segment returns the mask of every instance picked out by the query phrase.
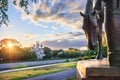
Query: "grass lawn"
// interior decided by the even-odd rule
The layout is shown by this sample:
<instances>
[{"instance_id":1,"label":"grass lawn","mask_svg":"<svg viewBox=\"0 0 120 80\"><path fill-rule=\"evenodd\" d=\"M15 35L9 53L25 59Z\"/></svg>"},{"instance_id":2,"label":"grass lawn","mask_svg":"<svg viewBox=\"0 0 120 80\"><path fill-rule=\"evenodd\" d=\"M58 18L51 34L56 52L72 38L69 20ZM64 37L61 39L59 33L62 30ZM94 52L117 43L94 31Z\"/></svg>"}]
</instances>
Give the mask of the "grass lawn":
<instances>
[{"instance_id":1,"label":"grass lawn","mask_svg":"<svg viewBox=\"0 0 120 80\"><path fill-rule=\"evenodd\" d=\"M72 78L68 78L67 80L77 80L77 77L70 77Z\"/></svg>"},{"instance_id":2,"label":"grass lawn","mask_svg":"<svg viewBox=\"0 0 120 80\"><path fill-rule=\"evenodd\" d=\"M68 68L72 68L76 67L76 63L78 62L66 62L68 63L63 63L53 66L45 68L39 68L28 70L13 72L12 72L0 74L0 80L21 80L26 78L30 78L35 76L47 74L52 73L59 72L64 70Z\"/></svg>"},{"instance_id":3,"label":"grass lawn","mask_svg":"<svg viewBox=\"0 0 120 80\"><path fill-rule=\"evenodd\" d=\"M20 65L12 67L12 69L18 69L23 68L27 68L27 65Z\"/></svg>"}]
</instances>

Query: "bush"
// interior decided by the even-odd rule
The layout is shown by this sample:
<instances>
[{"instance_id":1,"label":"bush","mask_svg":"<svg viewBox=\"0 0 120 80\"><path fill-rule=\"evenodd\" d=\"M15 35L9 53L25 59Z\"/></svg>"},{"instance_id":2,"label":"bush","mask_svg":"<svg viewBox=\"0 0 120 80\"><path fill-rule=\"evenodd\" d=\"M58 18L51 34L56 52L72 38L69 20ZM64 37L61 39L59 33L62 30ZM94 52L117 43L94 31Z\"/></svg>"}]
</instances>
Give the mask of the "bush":
<instances>
[{"instance_id":1,"label":"bush","mask_svg":"<svg viewBox=\"0 0 120 80\"><path fill-rule=\"evenodd\" d=\"M91 59L95 59L96 57L96 55L94 55L90 56Z\"/></svg>"},{"instance_id":2,"label":"bush","mask_svg":"<svg viewBox=\"0 0 120 80\"><path fill-rule=\"evenodd\" d=\"M84 51L83 59L95 59L98 52L97 49L95 50L90 50ZM102 51L103 57L107 57L107 47L102 47Z\"/></svg>"},{"instance_id":3,"label":"bush","mask_svg":"<svg viewBox=\"0 0 120 80\"><path fill-rule=\"evenodd\" d=\"M58 57L69 58L76 58L82 56L82 53L81 55L80 51L69 50L65 50L67 51L63 51L65 52Z\"/></svg>"},{"instance_id":4,"label":"bush","mask_svg":"<svg viewBox=\"0 0 120 80\"><path fill-rule=\"evenodd\" d=\"M89 56L85 56L84 55L83 60L91 59Z\"/></svg>"},{"instance_id":5,"label":"bush","mask_svg":"<svg viewBox=\"0 0 120 80\"><path fill-rule=\"evenodd\" d=\"M103 56L103 57L107 57L107 46L104 46L102 50Z\"/></svg>"},{"instance_id":6,"label":"bush","mask_svg":"<svg viewBox=\"0 0 120 80\"><path fill-rule=\"evenodd\" d=\"M84 51L84 56L89 56L89 57L93 55L97 55L97 51L95 50L86 50L88 51Z\"/></svg>"},{"instance_id":7,"label":"bush","mask_svg":"<svg viewBox=\"0 0 120 80\"><path fill-rule=\"evenodd\" d=\"M83 60L83 57L78 57L77 60Z\"/></svg>"},{"instance_id":8,"label":"bush","mask_svg":"<svg viewBox=\"0 0 120 80\"><path fill-rule=\"evenodd\" d=\"M70 62L69 59L66 59L65 62Z\"/></svg>"}]
</instances>

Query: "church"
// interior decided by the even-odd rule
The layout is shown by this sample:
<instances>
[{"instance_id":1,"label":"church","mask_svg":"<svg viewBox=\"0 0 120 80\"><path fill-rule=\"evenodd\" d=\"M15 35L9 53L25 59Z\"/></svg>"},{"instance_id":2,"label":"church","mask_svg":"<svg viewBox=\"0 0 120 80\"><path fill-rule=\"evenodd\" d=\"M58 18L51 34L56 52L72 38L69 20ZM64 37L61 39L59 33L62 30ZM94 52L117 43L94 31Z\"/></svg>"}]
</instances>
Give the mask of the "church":
<instances>
[{"instance_id":1,"label":"church","mask_svg":"<svg viewBox=\"0 0 120 80\"><path fill-rule=\"evenodd\" d=\"M36 53L37 59L38 60L44 59L42 58L45 56L44 52L43 45L38 42L36 42L33 47L33 51Z\"/></svg>"}]
</instances>

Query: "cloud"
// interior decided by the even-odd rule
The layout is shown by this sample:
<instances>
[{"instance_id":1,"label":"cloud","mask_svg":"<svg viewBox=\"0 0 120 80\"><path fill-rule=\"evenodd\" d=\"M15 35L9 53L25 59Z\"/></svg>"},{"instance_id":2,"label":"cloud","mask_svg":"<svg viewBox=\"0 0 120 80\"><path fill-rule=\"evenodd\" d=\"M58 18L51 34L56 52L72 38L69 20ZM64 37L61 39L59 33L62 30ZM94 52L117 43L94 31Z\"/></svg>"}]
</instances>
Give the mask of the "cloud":
<instances>
[{"instance_id":1,"label":"cloud","mask_svg":"<svg viewBox=\"0 0 120 80\"><path fill-rule=\"evenodd\" d=\"M53 34L49 34L48 37L49 37L53 40L60 39L77 39L81 40L86 39L86 38L83 32L68 32L66 33L61 33Z\"/></svg>"},{"instance_id":2,"label":"cloud","mask_svg":"<svg viewBox=\"0 0 120 80\"><path fill-rule=\"evenodd\" d=\"M68 32L69 35L74 36L74 37L83 35L85 33L79 32Z\"/></svg>"},{"instance_id":3,"label":"cloud","mask_svg":"<svg viewBox=\"0 0 120 80\"><path fill-rule=\"evenodd\" d=\"M85 36L84 33L80 32L69 32L65 33L61 33L55 34L50 34L49 36L52 40L41 41L43 42L41 43L45 46L49 47L53 49L61 49L72 48L70 47L74 48L78 48L87 46L87 41Z\"/></svg>"},{"instance_id":4,"label":"cloud","mask_svg":"<svg viewBox=\"0 0 120 80\"><path fill-rule=\"evenodd\" d=\"M55 30L58 28L56 26L52 26L52 29Z\"/></svg>"},{"instance_id":5,"label":"cloud","mask_svg":"<svg viewBox=\"0 0 120 80\"><path fill-rule=\"evenodd\" d=\"M36 26L39 26L44 28L48 28L48 26L38 23L35 23Z\"/></svg>"},{"instance_id":6,"label":"cloud","mask_svg":"<svg viewBox=\"0 0 120 80\"><path fill-rule=\"evenodd\" d=\"M81 28L82 20L81 16L79 14L80 11L83 11L87 0L73 0L75 1L71 0L39 0L38 3L35 4L35 3L30 4L29 9L30 7L30 11L33 12L29 15L26 15L24 11L18 6L20 5L16 6L17 9L21 11L22 15L22 17L21 15L22 19L30 19L31 22L35 24L39 24L38 23L40 24L40 21L47 22L49 23L54 22L58 23L62 26L68 26L73 28L74 29L79 29ZM17 2L18 4L20 0L17 0Z\"/></svg>"},{"instance_id":7,"label":"cloud","mask_svg":"<svg viewBox=\"0 0 120 80\"><path fill-rule=\"evenodd\" d=\"M13 25L9 23L8 22L8 26L4 24L3 23L2 27L9 28L13 28L15 26Z\"/></svg>"},{"instance_id":8,"label":"cloud","mask_svg":"<svg viewBox=\"0 0 120 80\"><path fill-rule=\"evenodd\" d=\"M61 39L63 40L59 40L45 41L41 43L45 46L47 46L53 49L61 49L74 48L79 48L87 46L87 41L85 40L80 41L79 39Z\"/></svg>"},{"instance_id":9,"label":"cloud","mask_svg":"<svg viewBox=\"0 0 120 80\"><path fill-rule=\"evenodd\" d=\"M37 34L26 34L25 33L24 38L29 39L34 38L38 36Z\"/></svg>"},{"instance_id":10,"label":"cloud","mask_svg":"<svg viewBox=\"0 0 120 80\"><path fill-rule=\"evenodd\" d=\"M25 14L24 10L19 7L19 5L16 6L16 9L20 11L22 13L21 18L24 20L29 19L31 23L33 23L37 26L39 26L45 28L51 27L54 30L58 30L59 27L72 29L70 33L67 31L63 33L61 33L62 31L56 34L48 34L47 37L46 41L42 41L43 45L46 46L50 47L54 49L58 49L63 48L63 49L73 47L80 48L78 47L83 47L87 45L86 37L85 37L83 32L81 30L82 22L82 18L79 13L80 11L84 11L85 5L87 0L55 0L38 0L38 3L30 3L30 6L28 6L31 12L31 14L27 15ZM26 39L35 37L36 36L31 34L27 34L25 35ZM19 3L20 0L15 0ZM74 29L75 29L75 32L72 32ZM51 23L55 23L53 24L51 26ZM49 41L48 39L49 37Z\"/></svg>"}]
</instances>

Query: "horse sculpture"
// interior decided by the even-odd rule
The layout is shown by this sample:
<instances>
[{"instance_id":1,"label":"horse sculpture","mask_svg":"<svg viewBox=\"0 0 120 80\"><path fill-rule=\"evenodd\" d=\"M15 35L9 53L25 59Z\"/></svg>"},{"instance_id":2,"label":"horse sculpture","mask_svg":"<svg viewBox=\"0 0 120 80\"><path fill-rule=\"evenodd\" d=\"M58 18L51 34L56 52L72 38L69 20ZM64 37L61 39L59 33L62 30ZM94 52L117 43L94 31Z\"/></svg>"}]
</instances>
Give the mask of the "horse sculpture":
<instances>
[{"instance_id":1,"label":"horse sculpture","mask_svg":"<svg viewBox=\"0 0 120 80\"><path fill-rule=\"evenodd\" d=\"M82 17L83 15L83 26L82 27L85 33L87 38L88 38L88 48L92 50L96 50L95 49L97 45L97 40L98 42L98 46L99 44L98 48L98 52L96 58L97 59L103 59L102 50L102 26L104 14L104 11L101 11L98 15L100 17L97 17L97 15L95 11L93 7L93 0L87 0L86 9L85 8L85 13L84 15L81 11L80 13Z\"/></svg>"},{"instance_id":2,"label":"horse sculpture","mask_svg":"<svg viewBox=\"0 0 120 80\"><path fill-rule=\"evenodd\" d=\"M120 67L120 36L119 38L120 34L120 0L97 0L95 8L95 10L99 12L100 11L103 9L100 7L105 7L105 25L106 35L108 46L108 55L109 63L111 66L115 66ZM106 5L102 5L101 2L105 4Z\"/></svg>"}]
</instances>

